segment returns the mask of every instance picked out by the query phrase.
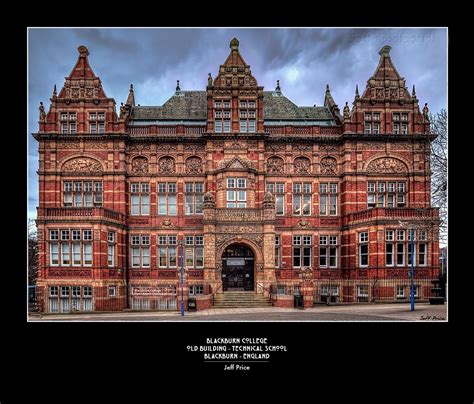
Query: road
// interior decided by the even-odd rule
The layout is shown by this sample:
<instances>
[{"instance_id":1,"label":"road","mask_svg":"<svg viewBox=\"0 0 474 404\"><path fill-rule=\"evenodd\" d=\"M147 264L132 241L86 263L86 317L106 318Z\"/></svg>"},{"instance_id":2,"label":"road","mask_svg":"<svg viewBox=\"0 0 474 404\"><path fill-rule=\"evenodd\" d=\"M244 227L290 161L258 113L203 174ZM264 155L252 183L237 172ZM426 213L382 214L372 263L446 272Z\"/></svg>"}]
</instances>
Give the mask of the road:
<instances>
[{"instance_id":1,"label":"road","mask_svg":"<svg viewBox=\"0 0 474 404\"><path fill-rule=\"evenodd\" d=\"M195 321L206 322L219 321L223 322L256 321L260 322L265 321L275 322L282 321L408 321L447 321L447 305L438 306L425 303L420 303L415 306L415 311L411 313L409 304L381 304L359 305L321 306L306 309L280 308L272 307L266 308L212 309L195 312L186 312L183 318L179 312L126 312L104 313L87 313L32 315L28 316L28 321L81 321L99 321L103 322L110 321L127 321L142 322L147 321L182 322Z\"/></svg>"}]
</instances>

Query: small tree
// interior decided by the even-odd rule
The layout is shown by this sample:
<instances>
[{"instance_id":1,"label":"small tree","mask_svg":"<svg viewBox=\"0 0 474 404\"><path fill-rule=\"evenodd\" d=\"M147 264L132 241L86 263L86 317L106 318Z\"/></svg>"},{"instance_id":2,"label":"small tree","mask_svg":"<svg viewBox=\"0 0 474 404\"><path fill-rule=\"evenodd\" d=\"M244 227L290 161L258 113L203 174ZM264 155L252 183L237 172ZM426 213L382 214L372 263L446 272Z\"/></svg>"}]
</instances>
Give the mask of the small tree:
<instances>
[{"instance_id":1,"label":"small tree","mask_svg":"<svg viewBox=\"0 0 474 404\"><path fill-rule=\"evenodd\" d=\"M34 219L28 219L28 282L30 285L36 283L38 270L38 248L37 231L36 224Z\"/></svg>"},{"instance_id":2,"label":"small tree","mask_svg":"<svg viewBox=\"0 0 474 404\"><path fill-rule=\"evenodd\" d=\"M431 129L431 133L436 134L437 138L431 143L431 169L432 173L431 182L431 191L432 205L439 208L440 216L439 238L440 242L447 243L447 223L448 219L447 214L447 149L448 142L447 123L447 113L446 109L442 109L441 111L435 114L430 114Z\"/></svg>"}]
</instances>

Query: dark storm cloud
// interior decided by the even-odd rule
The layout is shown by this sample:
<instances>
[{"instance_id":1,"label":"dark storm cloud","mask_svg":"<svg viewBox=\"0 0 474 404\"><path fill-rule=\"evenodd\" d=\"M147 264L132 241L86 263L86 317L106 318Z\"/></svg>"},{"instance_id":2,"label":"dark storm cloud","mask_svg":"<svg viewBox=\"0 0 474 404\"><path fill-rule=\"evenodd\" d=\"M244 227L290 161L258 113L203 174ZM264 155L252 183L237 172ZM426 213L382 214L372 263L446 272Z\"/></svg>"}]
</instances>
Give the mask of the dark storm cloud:
<instances>
[{"instance_id":1,"label":"dark storm cloud","mask_svg":"<svg viewBox=\"0 0 474 404\"><path fill-rule=\"evenodd\" d=\"M30 29L28 50L29 132L36 132L38 125L38 105L41 100L48 109L54 82L61 89L65 77L70 73L78 57L77 46L86 45L90 53L89 59L94 72L101 78L105 93L119 104L126 99L130 83L134 83L136 102L142 105L160 105L172 95L178 79L183 90L205 90L209 71L214 78L229 53L229 40L235 36L239 39L241 53L259 84L270 90L274 89L276 80L280 80L283 93L298 105L322 105L326 83L330 85L332 94L341 109L346 101L352 104L356 83L362 94L367 80L374 72L379 60L378 52L385 44L392 46L391 57L398 71L405 78L410 91L414 83L421 105L428 101L431 111L435 112L446 106L446 84L447 32L443 29L250 29L234 28L203 29ZM37 142L28 134L29 156L29 213L33 216L37 203Z\"/></svg>"}]
</instances>

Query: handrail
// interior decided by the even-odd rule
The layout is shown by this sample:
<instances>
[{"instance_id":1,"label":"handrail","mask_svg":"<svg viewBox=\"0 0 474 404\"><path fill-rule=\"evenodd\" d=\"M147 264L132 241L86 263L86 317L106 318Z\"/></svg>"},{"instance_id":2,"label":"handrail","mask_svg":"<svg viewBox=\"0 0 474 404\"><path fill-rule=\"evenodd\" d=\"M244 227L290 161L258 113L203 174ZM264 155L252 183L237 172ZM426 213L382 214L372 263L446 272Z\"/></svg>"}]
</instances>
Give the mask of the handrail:
<instances>
[{"instance_id":1,"label":"handrail","mask_svg":"<svg viewBox=\"0 0 474 404\"><path fill-rule=\"evenodd\" d=\"M257 287L260 286L261 286L264 291L268 291L269 293L270 295L271 293L271 289L270 287L266 287L262 284L260 283L256 283Z\"/></svg>"},{"instance_id":2,"label":"handrail","mask_svg":"<svg viewBox=\"0 0 474 404\"><path fill-rule=\"evenodd\" d=\"M214 297L215 295L219 290L222 286L222 282L216 289L215 291L211 293L212 298L212 302L214 306Z\"/></svg>"}]
</instances>

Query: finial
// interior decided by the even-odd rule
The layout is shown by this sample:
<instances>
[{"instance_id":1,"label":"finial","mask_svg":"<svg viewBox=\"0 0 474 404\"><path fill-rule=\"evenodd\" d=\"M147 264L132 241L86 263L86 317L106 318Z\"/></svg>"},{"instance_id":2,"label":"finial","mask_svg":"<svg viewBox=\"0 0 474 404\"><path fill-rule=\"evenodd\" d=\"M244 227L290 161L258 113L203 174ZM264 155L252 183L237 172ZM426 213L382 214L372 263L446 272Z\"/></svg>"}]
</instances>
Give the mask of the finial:
<instances>
[{"instance_id":1,"label":"finial","mask_svg":"<svg viewBox=\"0 0 474 404\"><path fill-rule=\"evenodd\" d=\"M181 91L180 87L179 80L177 80L176 92L180 92Z\"/></svg>"},{"instance_id":2,"label":"finial","mask_svg":"<svg viewBox=\"0 0 474 404\"><path fill-rule=\"evenodd\" d=\"M239 46L239 42L237 38L235 37L231 40L230 45L231 50L235 50L237 51Z\"/></svg>"},{"instance_id":3,"label":"finial","mask_svg":"<svg viewBox=\"0 0 474 404\"><path fill-rule=\"evenodd\" d=\"M415 84L414 86L413 84L412 97L412 98L416 98Z\"/></svg>"},{"instance_id":4,"label":"finial","mask_svg":"<svg viewBox=\"0 0 474 404\"><path fill-rule=\"evenodd\" d=\"M78 47L78 52L79 50L80 57L87 57L89 54L89 52L86 46L82 45Z\"/></svg>"},{"instance_id":5,"label":"finial","mask_svg":"<svg viewBox=\"0 0 474 404\"><path fill-rule=\"evenodd\" d=\"M212 76L211 73L208 73L208 86L211 87L213 82Z\"/></svg>"},{"instance_id":6,"label":"finial","mask_svg":"<svg viewBox=\"0 0 474 404\"><path fill-rule=\"evenodd\" d=\"M57 97L57 93L56 84L54 84L53 91L53 97Z\"/></svg>"},{"instance_id":7,"label":"finial","mask_svg":"<svg viewBox=\"0 0 474 404\"><path fill-rule=\"evenodd\" d=\"M390 55L391 46L387 45L386 45L379 51L379 55L382 56L389 57Z\"/></svg>"},{"instance_id":8,"label":"finial","mask_svg":"<svg viewBox=\"0 0 474 404\"><path fill-rule=\"evenodd\" d=\"M326 87L326 91L327 93L330 92L329 84L327 84Z\"/></svg>"},{"instance_id":9,"label":"finial","mask_svg":"<svg viewBox=\"0 0 474 404\"><path fill-rule=\"evenodd\" d=\"M358 86L356 83L355 97L356 99L360 98L359 93Z\"/></svg>"},{"instance_id":10,"label":"finial","mask_svg":"<svg viewBox=\"0 0 474 404\"><path fill-rule=\"evenodd\" d=\"M133 91L133 85L131 82L130 87L130 91Z\"/></svg>"}]
</instances>

